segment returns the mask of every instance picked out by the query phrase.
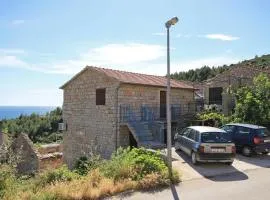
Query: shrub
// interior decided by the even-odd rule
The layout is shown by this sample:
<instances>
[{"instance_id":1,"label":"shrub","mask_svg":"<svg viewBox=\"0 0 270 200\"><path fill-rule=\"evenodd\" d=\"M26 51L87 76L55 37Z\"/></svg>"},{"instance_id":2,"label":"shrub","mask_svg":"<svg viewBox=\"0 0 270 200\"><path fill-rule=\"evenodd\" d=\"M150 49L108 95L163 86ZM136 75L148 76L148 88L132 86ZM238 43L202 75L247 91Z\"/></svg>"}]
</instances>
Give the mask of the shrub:
<instances>
[{"instance_id":1,"label":"shrub","mask_svg":"<svg viewBox=\"0 0 270 200\"><path fill-rule=\"evenodd\" d=\"M126 178L129 178L133 180L140 180L146 175L152 173L160 173L167 170L167 168L159 153L149 151L145 149L141 148L139 149L135 148L131 149L129 148L125 149L119 148L116 153L112 155L111 160L107 161L107 163L100 169L106 177L112 178L115 180Z\"/></svg>"},{"instance_id":2,"label":"shrub","mask_svg":"<svg viewBox=\"0 0 270 200\"><path fill-rule=\"evenodd\" d=\"M74 172L78 173L80 175L85 175L91 170L98 168L103 162L103 160L99 157L101 156L93 155L89 158L88 158L85 156L79 158L79 159L76 163L74 168Z\"/></svg>"},{"instance_id":3,"label":"shrub","mask_svg":"<svg viewBox=\"0 0 270 200\"><path fill-rule=\"evenodd\" d=\"M255 77L253 81L253 85L245 87L243 87L237 90L236 95L236 100L237 98L234 117L239 121L244 122L257 124L259 125L270 126L270 100L269 102L270 96L270 77L265 74L261 74L256 77Z\"/></svg>"},{"instance_id":4,"label":"shrub","mask_svg":"<svg viewBox=\"0 0 270 200\"><path fill-rule=\"evenodd\" d=\"M218 112L206 112L208 111L201 113L197 114L197 118L201 120L204 120L206 125L209 125L218 127L231 121L233 119L230 117L226 117L225 115Z\"/></svg>"},{"instance_id":5,"label":"shrub","mask_svg":"<svg viewBox=\"0 0 270 200\"><path fill-rule=\"evenodd\" d=\"M8 192L13 190L16 182L15 172L14 169L9 166L10 165L3 164L1 165L0 163L0 199Z\"/></svg>"},{"instance_id":6,"label":"shrub","mask_svg":"<svg viewBox=\"0 0 270 200\"><path fill-rule=\"evenodd\" d=\"M14 171L8 166L0 166L0 199L7 200L52 200L75 199L99 199L113 195L126 190L137 189L147 189L170 184L170 180L168 174L168 169L165 163L161 157L160 153L147 151L148 150L142 148L138 149L135 148L131 149L130 148L124 149L120 148L112 155L111 160L106 161L99 159L99 157L88 159L84 158L80 158L78 162L78 169L83 174L88 174L84 176L79 175L73 171L68 170L66 166L64 166L58 169L45 172L39 176L33 177L25 180L20 177L15 177ZM176 183L179 182L179 176L177 172L173 171L172 183Z\"/></svg>"},{"instance_id":7,"label":"shrub","mask_svg":"<svg viewBox=\"0 0 270 200\"><path fill-rule=\"evenodd\" d=\"M40 186L44 186L48 184L53 184L56 182L62 182L71 181L71 180L79 178L77 174L71 171L70 171L65 165L60 168L53 170L48 171L42 174L39 179L37 185Z\"/></svg>"}]
</instances>

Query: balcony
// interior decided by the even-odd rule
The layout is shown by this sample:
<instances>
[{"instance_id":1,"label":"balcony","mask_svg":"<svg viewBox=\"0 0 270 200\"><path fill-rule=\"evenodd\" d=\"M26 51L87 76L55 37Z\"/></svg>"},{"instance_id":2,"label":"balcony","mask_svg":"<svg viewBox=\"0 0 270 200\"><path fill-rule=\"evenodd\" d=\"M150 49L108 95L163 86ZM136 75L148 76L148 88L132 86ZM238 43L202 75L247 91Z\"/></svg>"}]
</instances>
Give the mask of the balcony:
<instances>
[{"instance_id":1,"label":"balcony","mask_svg":"<svg viewBox=\"0 0 270 200\"><path fill-rule=\"evenodd\" d=\"M166 119L166 105L157 105L159 106L151 105L140 105L136 106L123 104L124 105L120 105L120 122L124 123L127 122L142 122L161 121L165 121ZM181 108L180 104L172 104L171 107L171 119L172 121L176 121L180 119L181 115Z\"/></svg>"}]
</instances>

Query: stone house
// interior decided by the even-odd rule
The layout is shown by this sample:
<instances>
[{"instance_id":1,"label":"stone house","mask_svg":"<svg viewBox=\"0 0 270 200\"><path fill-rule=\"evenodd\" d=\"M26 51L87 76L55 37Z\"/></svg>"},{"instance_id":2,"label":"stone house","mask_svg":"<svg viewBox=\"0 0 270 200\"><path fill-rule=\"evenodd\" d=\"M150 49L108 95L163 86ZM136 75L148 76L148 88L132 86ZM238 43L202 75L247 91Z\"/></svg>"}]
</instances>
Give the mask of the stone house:
<instances>
[{"instance_id":1,"label":"stone house","mask_svg":"<svg viewBox=\"0 0 270 200\"><path fill-rule=\"evenodd\" d=\"M204 82L204 104L209 105L214 104L219 105L225 115L230 114L235 104L235 100L231 92L232 90L236 88L253 84L253 78L263 72L270 75L270 69L259 69L255 67L244 65L239 65L232 68Z\"/></svg>"},{"instance_id":2,"label":"stone house","mask_svg":"<svg viewBox=\"0 0 270 200\"><path fill-rule=\"evenodd\" d=\"M101 68L87 66L70 80L62 86L64 99L63 104L63 119L66 128L64 132L63 153L64 160L71 168L76 160L83 156L89 156L97 153L105 158L109 158L112 153L119 147L136 146L141 146L153 148L158 148L163 147L166 142L166 77L141 74L121 71ZM172 129L174 130L182 124L184 119L190 117L195 113L194 104L194 87L175 80L171 80L171 95Z\"/></svg>"}]
</instances>

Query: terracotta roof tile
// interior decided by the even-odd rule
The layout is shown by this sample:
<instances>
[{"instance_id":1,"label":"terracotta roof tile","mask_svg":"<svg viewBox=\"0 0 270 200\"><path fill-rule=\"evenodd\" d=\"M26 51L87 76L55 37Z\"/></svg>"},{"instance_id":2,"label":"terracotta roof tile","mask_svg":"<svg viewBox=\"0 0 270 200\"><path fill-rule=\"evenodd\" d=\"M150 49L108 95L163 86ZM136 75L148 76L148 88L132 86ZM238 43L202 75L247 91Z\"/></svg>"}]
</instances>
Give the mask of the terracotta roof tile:
<instances>
[{"instance_id":1,"label":"terracotta roof tile","mask_svg":"<svg viewBox=\"0 0 270 200\"><path fill-rule=\"evenodd\" d=\"M101 72L105 73L107 76L112 77L118 80L122 83L137 84L142 85L157 86L166 87L167 82L167 78L164 76L159 76L143 74L130 72L117 70L109 69L94 67L89 67ZM187 84L183 82L174 80L175 79L171 79L171 87L174 88L190 89L194 89L193 86Z\"/></svg>"}]
</instances>

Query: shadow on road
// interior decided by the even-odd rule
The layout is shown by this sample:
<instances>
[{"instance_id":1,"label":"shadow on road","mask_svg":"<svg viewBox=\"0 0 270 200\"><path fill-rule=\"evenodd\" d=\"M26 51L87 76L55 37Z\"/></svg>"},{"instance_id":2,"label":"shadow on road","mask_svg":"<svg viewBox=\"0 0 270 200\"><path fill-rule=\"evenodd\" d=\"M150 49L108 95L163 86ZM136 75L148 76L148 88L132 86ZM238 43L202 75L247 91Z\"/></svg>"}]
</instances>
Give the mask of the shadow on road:
<instances>
[{"instance_id":1,"label":"shadow on road","mask_svg":"<svg viewBox=\"0 0 270 200\"><path fill-rule=\"evenodd\" d=\"M169 189L169 188L165 186L161 186L161 187L149 189L144 190L140 190L136 191L139 192L143 194L151 194L156 195L154 194L159 193L167 189ZM134 196L134 191L132 190L130 191L124 192L117 195L117 199L122 199L120 200L130 198L132 199L133 194ZM168 196L168 199L179 200L181 199L179 198L176 188L174 187L178 185L176 184L177 185L171 184L170 187L170 191L171 189L172 196ZM106 199L108 199L108 200L112 198L110 197Z\"/></svg>"},{"instance_id":2,"label":"shadow on road","mask_svg":"<svg viewBox=\"0 0 270 200\"><path fill-rule=\"evenodd\" d=\"M171 184L170 186L172 194L174 200L180 200L180 199L176 190L175 185Z\"/></svg>"},{"instance_id":3,"label":"shadow on road","mask_svg":"<svg viewBox=\"0 0 270 200\"><path fill-rule=\"evenodd\" d=\"M244 162L254 165L259 166L265 168L270 168L270 154L266 155L258 154L256 154L250 157L246 157L242 155L238 154L237 157L238 160Z\"/></svg>"},{"instance_id":4,"label":"shadow on road","mask_svg":"<svg viewBox=\"0 0 270 200\"><path fill-rule=\"evenodd\" d=\"M191 158L181 151L176 151L177 154L183 159L182 163L187 164L202 176L210 180L215 181L238 181L247 180L248 176L244 173L240 171L233 166L227 165L223 163L201 163L198 165L193 165L191 161Z\"/></svg>"}]
</instances>

